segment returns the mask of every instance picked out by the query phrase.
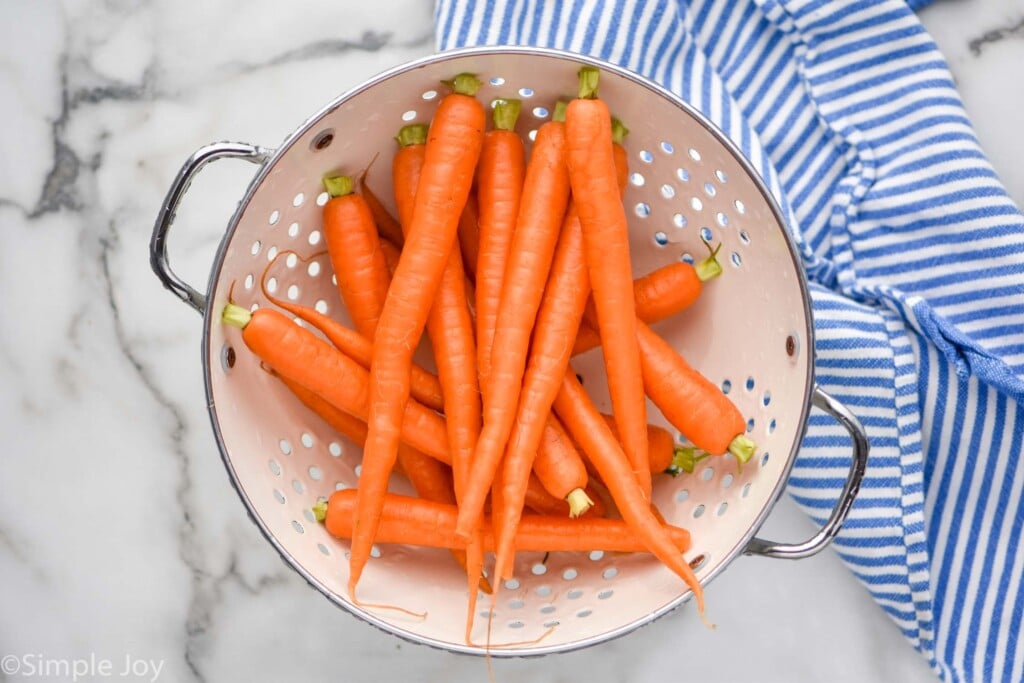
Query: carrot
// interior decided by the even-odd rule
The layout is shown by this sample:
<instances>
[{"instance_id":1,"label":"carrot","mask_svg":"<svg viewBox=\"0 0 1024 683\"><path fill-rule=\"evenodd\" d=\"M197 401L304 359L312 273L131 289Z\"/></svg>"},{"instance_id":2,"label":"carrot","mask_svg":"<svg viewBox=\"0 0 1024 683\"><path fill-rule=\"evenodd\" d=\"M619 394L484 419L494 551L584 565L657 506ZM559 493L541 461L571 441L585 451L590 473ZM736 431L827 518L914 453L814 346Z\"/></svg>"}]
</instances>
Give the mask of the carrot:
<instances>
[{"instance_id":1,"label":"carrot","mask_svg":"<svg viewBox=\"0 0 1024 683\"><path fill-rule=\"evenodd\" d=\"M434 115L428 138L424 163L404 249L389 290L377 329L369 379L369 429L353 527L348 590L352 597L369 556L379 523L388 477L396 459L403 415L410 393L409 380L412 356L425 327L433 299L452 253L459 219L471 188L475 166L479 155L485 124L484 107L473 97L481 82L470 74L460 74L451 83L453 92L442 99Z\"/></svg>"},{"instance_id":2,"label":"carrot","mask_svg":"<svg viewBox=\"0 0 1024 683\"><path fill-rule=\"evenodd\" d=\"M530 475L528 482L524 502L526 507L536 514L565 518L569 518L570 507L567 501L563 498L559 498L549 492L543 485L535 473ZM578 518L603 517L607 514L607 507L596 494L589 481L584 491L594 504Z\"/></svg>"},{"instance_id":3,"label":"carrot","mask_svg":"<svg viewBox=\"0 0 1024 683\"><path fill-rule=\"evenodd\" d=\"M522 511L526 482L546 427L558 429L556 421L549 418L551 407L569 363L572 345L577 334L590 287L583 251L583 237L574 204L570 203L558 241L534 328L528 363L523 381L516 418L509 438L504 460L504 508L494 511L498 547L496 559L497 576L505 576L505 570L511 570L515 528ZM573 517L585 510L591 503L580 487L568 495ZM568 441L568 436L563 433L555 436Z\"/></svg>"},{"instance_id":4,"label":"carrot","mask_svg":"<svg viewBox=\"0 0 1024 683\"><path fill-rule=\"evenodd\" d=\"M315 309L275 297L266 288L265 281L261 279L261 287L264 295L271 303L316 327L339 350L365 368L369 368L372 355L372 343L359 333ZM441 385L437 377L417 364L413 364L411 371L411 393L414 398L434 410L443 410L444 403ZM293 253L287 250L279 253L274 259ZM274 262L268 263L268 272ZM390 244L382 240L381 246Z\"/></svg>"},{"instance_id":5,"label":"carrot","mask_svg":"<svg viewBox=\"0 0 1024 683\"><path fill-rule=\"evenodd\" d=\"M386 285L382 286L387 276L387 269L373 217L362 196L352 193L353 180L346 176L324 177L323 184L331 196L323 208L323 232L341 296L357 329L364 337L371 339L383 306Z\"/></svg>"},{"instance_id":6,"label":"carrot","mask_svg":"<svg viewBox=\"0 0 1024 683\"><path fill-rule=\"evenodd\" d=\"M398 222L388 211L366 182L369 170L368 168L359 178L359 185L363 196L376 224L379 235L384 239L389 241L400 248L404 242L404 236Z\"/></svg>"},{"instance_id":7,"label":"carrot","mask_svg":"<svg viewBox=\"0 0 1024 683\"><path fill-rule=\"evenodd\" d=\"M481 427L480 393L475 365L476 353L472 322L465 287L465 276L459 249L453 246L426 323L427 332L432 342L445 401L450 452L452 456L456 493L460 499L469 470L469 466ZM425 155L426 130L423 125L404 126L397 136L401 149L393 165L394 187L404 229L409 226Z\"/></svg>"},{"instance_id":8,"label":"carrot","mask_svg":"<svg viewBox=\"0 0 1024 683\"><path fill-rule=\"evenodd\" d=\"M598 317L609 391L626 452L645 497L650 497L651 484L647 453L645 401L640 371L639 349L636 340L636 318L633 297L627 221L623 205L619 198L613 146L611 118L605 103L597 98L598 69L584 66L579 73L580 84L579 97L570 102L566 113L567 165L583 231L587 263Z\"/></svg>"},{"instance_id":9,"label":"carrot","mask_svg":"<svg viewBox=\"0 0 1024 683\"><path fill-rule=\"evenodd\" d=\"M477 194L472 192L468 197L466 205L460 217L458 232L459 247L464 269L469 278L475 281L479 252L479 212Z\"/></svg>"},{"instance_id":10,"label":"carrot","mask_svg":"<svg viewBox=\"0 0 1024 683\"><path fill-rule=\"evenodd\" d=\"M649 324L669 318L691 306L701 294L704 283L720 275L722 271L716 257L721 244L712 249L709 245L710 255L696 265L683 262L671 263L633 281L633 294L637 318ZM573 355L577 355L600 345L600 337L592 325L583 322L573 349ZM596 321L596 314L592 302L588 302L585 318Z\"/></svg>"},{"instance_id":11,"label":"carrot","mask_svg":"<svg viewBox=\"0 0 1024 683\"><path fill-rule=\"evenodd\" d=\"M696 599L699 612L703 615L704 609L703 591L690 566L684 561L668 535L652 513L649 500L631 472L632 468L617 440L588 397L572 372L566 374L555 404L555 409L569 433L580 445L600 474L623 518L636 535L639 542L686 582L693 592Z\"/></svg>"},{"instance_id":12,"label":"carrot","mask_svg":"<svg viewBox=\"0 0 1024 683\"><path fill-rule=\"evenodd\" d=\"M646 549L631 528L623 521L597 518L574 520L533 515L524 515L515 538L517 547L525 551L580 551L601 550L615 552L641 552ZM465 546L465 539L455 532L457 511L454 506L393 494L385 494L378 536L378 542L445 548L460 548ZM350 538L357 493L350 489L337 491L326 501L318 502L313 509L316 518L324 523L328 532L338 538ZM688 530L665 524L659 530L671 545L674 553L684 552L690 548L691 540ZM487 522L482 525L486 550L493 550L493 535Z\"/></svg>"},{"instance_id":13,"label":"carrot","mask_svg":"<svg viewBox=\"0 0 1024 683\"><path fill-rule=\"evenodd\" d=\"M309 330L299 326L280 312L267 308L261 308L252 313L247 309L230 303L225 306L222 317L224 323L241 329L243 341L252 352L278 374L303 386L339 409L364 420L368 417L369 395L369 373L355 361ZM407 403L399 423L399 439L443 462L450 463L444 418L413 399Z\"/></svg>"},{"instance_id":14,"label":"carrot","mask_svg":"<svg viewBox=\"0 0 1024 683\"><path fill-rule=\"evenodd\" d=\"M495 328L489 379L484 391L484 422L465 495L460 501L457 531L465 535L472 533L482 518L483 504L494 478L515 420L533 324L540 304L563 218L569 199L569 182L564 160L565 132L562 122L550 121L539 128L526 172L517 220L509 253Z\"/></svg>"},{"instance_id":15,"label":"carrot","mask_svg":"<svg viewBox=\"0 0 1024 683\"><path fill-rule=\"evenodd\" d=\"M392 277L397 268L398 262L400 259L400 248L394 243L388 239L381 239L381 247L387 263L389 273Z\"/></svg>"},{"instance_id":16,"label":"carrot","mask_svg":"<svg viewBox=\"0 0 1024 683\"><path fill-rule=\"evenodd\" d=\"M721 390L688 364L684 358L644 323L639 322L637 328L641 357L644 386L653 403L659 408L669 422L687 437L696 447L715 455L731 452L741 464L752 458L756 444L745 435L746 423L741 413Z\"/></svg>"},{"instance_id":17,"label":"carrot","mask_svg":"<svg viewBox=\"0 0 1024 683\"><path fill-rule=\"evenodd\" d=\"M566 500L570 507L566 514L575 517L584 512L593 503L588 499L584 499L588 476L582 457L558 420L553 414L549 414L542 438L533 463L533 471L546 490L560 500Z\"/></svg>"},{"instance_id":18,"label":"carrot","mask_svg":"<svg viewBox=\"0 0 1024 683\"><path fill-rule=\"evenodd\" d=\"M664 428L654 424L647 424L647 431L650 472L654 474L663 472L671 466L676 453L676 445L672 434ZM601 414L618 441L618 432L614 417L611 415Z\"/></svg>"},{"instance_id":19,"label":"carrot","mask_svg":"<svg viewBox=\"0 0 1024 683\"><path fill-rule=\"evenodd\" d=\"M479 239L475 297L477 321L478 359L477 363L482 391L488 391L494 333L509 254L518 215L525 171L525 150L522 140L514 131L521 107L520 100L500 98L493 103L493 129L486 134L477 171L477 193L479 201Z\"/></svg>"}]
</instances>

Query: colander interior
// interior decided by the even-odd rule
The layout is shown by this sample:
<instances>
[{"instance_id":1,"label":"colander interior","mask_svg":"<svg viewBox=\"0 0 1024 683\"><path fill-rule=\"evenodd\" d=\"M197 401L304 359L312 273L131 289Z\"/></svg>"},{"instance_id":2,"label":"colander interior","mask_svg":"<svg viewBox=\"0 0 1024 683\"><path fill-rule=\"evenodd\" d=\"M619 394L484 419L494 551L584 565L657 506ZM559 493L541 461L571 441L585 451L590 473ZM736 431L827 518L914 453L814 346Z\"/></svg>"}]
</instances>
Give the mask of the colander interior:
<instances>
[{"instance_id":1,"label":"colander interior","mask_svg":"<svg viewBox=\"0 0 1024 683\"><path fill-rule=\"evenodd\" d=\"M468 70L484 80L479 98L518 97L524 102L518 129L527 141L550 116L556 99L572 96L582 58L535 50L474 50L442 55L394 71L341 98L291 136L255 180L239 208L212 272L204 353L211 414L229 472L256 521L291 564L333 600L374 623L405 637L454 650L481 652L490 600L481 600L471 645L463 641L466 595L464 576L445 551L393 545L377 547L359 586L361 601L397 605L428 616L417 619L392 610L362 610L351 605L346 594L348 543L331 538L312 517L310 505L337 489L358 486L360 450L305 409L243 346L237 331L216 323L231 288L237 304L267 306L258 286L261 273L280 251L292 250L310 259L280 257L266 280L277 296L310 306L350 323L335 289L320 230L324 174L342 172L356 176L369 167L368 184L392 210L390 167L397 129L410 122L427 122L445 90L439 81ZM695 307L654 328L734 400L748 421L748 434L759 444L755 458L740 470L732 456L704 460L693 474L655 476L654 500L667 521L691 529L698 577L707 581L740 551L780 492L806 419L811 377L809 323L803 279L776 211L744 164L701 120L667 95L616 69L604 68L599 93L631 131L625 142L632 171L625 196L635 277L679 259L700 259L707 253L703 241L721 244L722 276L708 285ZM550 652L587 645L623 633L684 601L690 594L677 577L647 556L608 553L596 548L590 553L521 553L517 559L515 580L504 584L493 615L491 644L523 643L494 651L494 655ZM600 353L592 350L572 363L599 408L610 412ZM396 475L392 490L409 493L408 483ZM649 420L672 429L649 404ZM429 366L430 351L423 347L418 360Z\"/></svg>"}]
</instances>

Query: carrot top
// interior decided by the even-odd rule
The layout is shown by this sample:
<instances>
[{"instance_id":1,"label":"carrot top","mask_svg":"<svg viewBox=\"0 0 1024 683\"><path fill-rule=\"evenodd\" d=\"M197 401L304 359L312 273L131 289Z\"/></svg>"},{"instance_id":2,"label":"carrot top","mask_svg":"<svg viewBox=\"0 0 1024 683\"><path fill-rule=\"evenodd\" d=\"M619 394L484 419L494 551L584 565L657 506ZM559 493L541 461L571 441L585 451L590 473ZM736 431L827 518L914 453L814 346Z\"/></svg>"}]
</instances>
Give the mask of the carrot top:
<instances>
[{"instance_id":1,"label":"carrot top","mask_svg":"<svg viewBox=\"0 0 1024 683\"><path fill-rule=\"evenodd\" d=\"M611 120L612 130L612 140L614 144L622 145L625 137L630 133L629 129L625 126L621 120L613 116Z\"/></svg>"},{"instance_id":2,"label":"carrot top","mask_svg":"<svg viewBox=\"0 0 1024 683\"><path fill-rule=\"evenodd\" d=\"M409 124L401 128L395 138L401 148L421 144L425 144L428 132L428 126L425 124Z\"/></svg>"},{"instance_id":3,"label":"carrot top","mask_svg":"<svg viewBox=\"0 0 1024 683\"><path fill-rule=\"evenodd\" d=\"M694 266L694 270L697 277L701 282L705 282L718 276L723 272L720 264L717 260L717 256L722 246L721 242L713 248L706 240L703 244L709 249L709 256Z\"/></svg>"},{"instance_id":4,"label":"carrot top","mask_svg":"<svg viewBox=\"0 0 1024 683\"><path fill-rule=\"evenodd\" d=\"M556 102L552 115L552 120L558 122L565 122L566 111L568 106L568 102L561 99Z\"/></svg>"},{"instance_id":5,"label":"carrot top","mask_svg":"<svg viewBox=\"0 0 1024 683\"><path fill-rule=\"evenodd\" d=\"M227 303L222 313L222 322L227 325L242 329L248 325L252 317L252 313L248 309L233 303Z\"/></svg>"},{"instance_id":6,"label":"carrot top","mask_svg":"<svg viewBox=\"0 0 1024 683\"><path fill-rule=\"evenodd\" d=\"M354 189L354 182L352 178L348 176L325 176L323 179L323 184L328 193L332 197L340 197L348 195L352 193Z\"/></svg>"},{"instance_id":7,"label":"carrot top","mask_svg":"<svg viewBox=\"0 0 1024 683\"><path fill-rule=\"evenodd\" d=\"M460 73L450 80L442 80L441 83L451 88L454 93L459 94L466 95L471 97L475 96L480 87L484 84L476 75L471 73Z\"/></svg>"},{"instance_id":8,"label":"carrot top","mask_svg":"<svg viewBox=\"0 0 1024 683\"><path fill-rule=\"evenodd\" d=\"M578 71L579 82L578 99L598 99L598 88L600 73L599 69L595 67L585 66Z\"/></svg>"},{"instance_id":9,"label":"carrot top","mask_svg":"<svg viewBox=\"0 0 1024 683\"><path fill-rule=\"evenodd\" d=\"M506 99L500 98L492 101L493 112L492 116L493 120L494 129L498 130L513 131L516 125L521 109L521 101L517 99Z\"/></svg>"}]
</instances>

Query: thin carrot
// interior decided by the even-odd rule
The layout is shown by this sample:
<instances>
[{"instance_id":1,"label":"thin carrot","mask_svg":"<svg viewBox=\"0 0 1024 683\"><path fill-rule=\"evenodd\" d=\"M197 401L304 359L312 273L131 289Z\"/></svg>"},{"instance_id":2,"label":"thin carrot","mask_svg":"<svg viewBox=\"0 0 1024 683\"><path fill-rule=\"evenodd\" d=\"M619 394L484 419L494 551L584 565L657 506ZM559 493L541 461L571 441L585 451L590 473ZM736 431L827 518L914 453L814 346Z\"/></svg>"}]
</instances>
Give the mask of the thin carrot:
<instances>
[{"instance_id":1,"label":"thin carrot","mask_svg":"<svg viewBox=\"0 0 1024 683\"><path fill-rule=\"evenodd\" d=\"M631 472L632 468L617 440L588 397L574 374L567 372L555 404L555 410L572 436L580 445L599 472L613 498L620 513L646 549L654 554L674 572L684 580L694 593L699 611L703 616L704 602L702 587L688 564L683 559L674 545L651 511L650 501Z\"/></svg>"},{"instance_id":2,"label":"thin carrot","mask_svg":"<svg viewBox=\"0 0 1024 683\"><path fill-rule=\"evenodd\" d=\"M664 428L654 424L647 424L648 449L650 469L651 474L664 472L672 464L676 451L676 445L672 434ZM602 416L617 439L619 439L618 432L614 417L603 413Z\"/></svg>"},{"instance_id":3,"label":"thin carrot","mask_svg":"<svg viewBox=\"0 0 1024 683\"><path fill-rule=\"evenodd\" d=\"M497 534L496 575L510 578L513 552L512 541L522 508L527 479L546 428L558 429L557 421L549 418L551 407L569 363L572 345L578 331L590 286L584 255L583 238L574 203L570 203L560 234L534 328L528 362L523 381L516 418L509 437L503 464L504 506L493 513ZM572 516L576 516L592 504L580 487L569 495ZM567 435L561 434L565 442L569 440Z\"/></svg>"},{"instance_id":4,"label":"thin carrot","mask_svg":"<svg viewBox=\"0 0 1024 683\"><path fill-rule=\"evenodd\" d=\"M387 263L389 273L393 276L398 264L401 255L399 246L388 239L381 239L381 247Z\"/></svg>"},{"instance_id":5,"label":"thin carrot","mask_svg":"<svg viewBox=\"0 0 1024 683\"><path fill-rule=\"evenodd\" d=\"M460 501L458 531L465 535L473 533L482 518L483 504L494 478L515 420L534 320L538 311L569 197L568 174L565 165L565 131L562 122L550 121L539 128L526 173L512 244L509 252L491 353L491 370L484 394L484 422L465 495Z\"/></svg>"},{"instance_id":6,"label":"thin carrot","mask_svg":"<svg viewBox=\"0 0 1024 683\"><path fill-rule=\"evenodd\" d=\"M721 244L712 249L709 245L710 255L695 265L680 261L669 264L633 281L633 294L637 318L649 324L661 321L679 313L693 304L702 292L704 283L720 275L722 271L716 257ZM600 337L596 330L585 321L581 327L573 348L573 356L582 353L600 345ZM596 314L592 302L588 302L586 317L596 321Z\"/></svg>"},{"instance_id":7,"label":"thin carrot","mask_svg":"<svg viewBox=\"0 0 1024 683\"><path fill-rule=\"evenodd\" d=\"M372 355L372 343L358 332L349 328L327 315L308 307L276 297L267 290L265 279L261 278L260 284L264 295L271 303L316 327L339 350L365 368L369 368ZM444 405L442 389L439 378L416 364L413 364L411 371L411 395L426 406L439 411L443 410ZM264 276L278 258L294 253L287 250L279 253L267 267ZM390 243L381 241L382 247Z\"/></svg>"},{"instance_id":8,"label":"thin carrot","mask_svg":"<svg viewBox=\"0 0 1024 683\"><path fill-rule=\"evenodd\" d=\"M521 107L520 100L500 99L493 102L493 119L494 129L486 133L477 171L477 193L479 200L479 240L475 300L476 305L479 375L483 392L488 391L494 333L509 254L518 217L525 172L525 150L522 140L514 131Z\"/></svg>"},{"instance_id":9,"label":"thin carrot","mask_svg":"<svg viewBox=\"0 0 1024 683\"><path fill-rule=\"evenodd\" d=\"M369 379L369 429L353 527L348 592L354 597L357 583L368 560L379 522L389 475L396 459L403 414L410 394L409 379L413 353L423 332L432 302L454 246L458 222L472 185L474 171L481 147L485 121L484 107L473 97L481 82L470 74L461 74L452 81L453 93L443 98L434 114L426 148L426 155L402 257L393 278L377 329Z\"/></svg>"},{"instance_id":10,"label":"thin carrot","mask_svg":"<svg viewBox=\"0 0 1024 683\"><path fill-rule=\"evenodd\" d=\"M426 330L432 343L445 403L450 451L452 458L456 494L460 500L469 471L469 466L481 427L480 392L475 364L476 354L472 320L466 295L465 278L459 247L452 247L426 323ZM426 153L426 127L421 125L402 127L397 137L401 149L393 162L393 183L404 230L410 227Z\"/></svg>"},{"instance_id":11,"label":"thin carrot","mask_svg":"<svg viewBox=\"0 0 1024 683\"><path fill-rule=\"evenodd\" d=\"M601 550L615 552L641 552L647 549L630 527L622 521L597 518L574 520L533 515L524 515L515 538L517 547L525 551L578 551ZM379 542L443 548L460 548L465 546L465 539L455 532L457 511L454 506L393 494L385 494L378 537ZM339 539L350 537L357 493L350 488L333 493L327 502L318 502L313 509L317 518L324 523L328 532ZM683 553L690 548L691 540L688 530L665 524L658 529L671 544L673 553ZM494 544L489 522L482 525L486 550L493 550Z\"/></svg>"},{"instance_id":12,"label":"thin carrot","mask_svg":"<svg viewBox=\"0 0 1024 683\"><path fill-rule=\"evenodd\" d=\"M742 415L732 402L721 390L688 364L684 358L644 323L639 322L637 328L641 357L644 386L653 403L659 408L669 422L687 437L696 447L715 455L730 452L742 463L749 461L757 445L745 435L746 423Z\"/></svg>"},{"instance_id":13,"label":"thin carrot","mask_svg":"<svg viewBox=\"0 0 1024 683\"><path fill-rule=\"evenodd\" d=\"M323 184L331 196L323 208L323 232L341 296L357 329L365 337L371 340L384 303L385 286L381 286L387 276L387 265L380 247L380 241L373 217L363 197L352 192L354 182L348 176L324 177Z\"/></svg>"},{"instance_id":14,"label":"thin carrot","mask_svg":"<svg viewBox=\"0 0 1024 683\"><path fill-rule=\"evenodd\" d=\"M367 180L369 168L360 177L359 182L361 193L375 221L379 235L400 248L404 242L404 236L397 220L391 215L368 185Z\"/></svg>"},{"instance_id":15,"label":"thin carrot","mask_svg":"<svg viewBox=\"0 0 1024 683\"><path fill-rule=\"evenodd\" d=\"M651 483L647 452L645 401L636 333L627 219L619 195L612 137L611 118L605 103L597 98L598 69L584 66L580 71L580 96L569 103L566 115L567 161L570 179L583 231L586 259L599 321L609 391L626 452L644 495L650 497Z\"/></svg>"},{"instance_id":16,"label":"thin carrot","mask_svg":"<svg viewBox=\"0 0 1024 683\"><path fill-rule=\"evenodd\" d=\"M300 384L341 410L364 420L368 417L369 393L369 373L355 361L309 330L296 324L284 314L269 308L260 308L251 313L248 309L230 303L225 306L222 317L224 323L241 329L243 341L254 354L281 376ZM450 465L444 418L417 401L411 399L405 406L399 424L399 439Z\"/></svg>"},{"instance_id":17,"label":"thin carrot","mask_svg":"<svg viewBox=\"0 0 1024 683\"><path fill-rule=\"evenodd\" d=\"M471 193L468 198L464 209L460 217L458 232L458 239L464 270L471 280L475 281L479 252L479 207L476 193Z\"/></svg>"}]
</instances>

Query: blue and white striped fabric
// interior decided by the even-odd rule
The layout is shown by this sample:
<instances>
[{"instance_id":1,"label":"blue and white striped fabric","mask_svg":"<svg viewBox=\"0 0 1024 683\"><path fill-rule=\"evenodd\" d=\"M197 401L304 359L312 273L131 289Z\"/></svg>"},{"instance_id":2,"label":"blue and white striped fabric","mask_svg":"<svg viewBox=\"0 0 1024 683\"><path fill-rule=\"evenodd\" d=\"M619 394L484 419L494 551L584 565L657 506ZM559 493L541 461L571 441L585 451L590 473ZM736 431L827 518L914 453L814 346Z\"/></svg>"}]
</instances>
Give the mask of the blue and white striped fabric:
<instances>
[{"instance_id":1,"label":"blue and white striped fabric","mask_svg":"<svg viewBox=\"0 0 1024 683\"><path fill-rule=\"evenodd\" d=\"M1024 506L1024 217L1009 199L979 147L943 57L911 10L924 2L831 0L572 0L568 2L439 0L436 16L439 49L482 44L530 44L568 49L604 58L657 80L699 108L733 139L760 170L786 213L812 283L818 382L856 412L869 430L872 452L863 490L835 547L842 558L945 681L1024 681L1024 553L1021 542ZM849 439L831 419L813 416L788 487L793 498L819 523L824 521L844 481L849 461Z\"/></svg>"}]
</instances>

